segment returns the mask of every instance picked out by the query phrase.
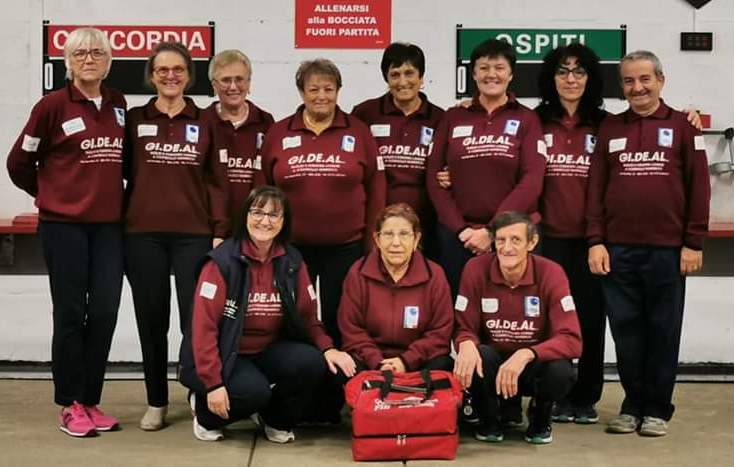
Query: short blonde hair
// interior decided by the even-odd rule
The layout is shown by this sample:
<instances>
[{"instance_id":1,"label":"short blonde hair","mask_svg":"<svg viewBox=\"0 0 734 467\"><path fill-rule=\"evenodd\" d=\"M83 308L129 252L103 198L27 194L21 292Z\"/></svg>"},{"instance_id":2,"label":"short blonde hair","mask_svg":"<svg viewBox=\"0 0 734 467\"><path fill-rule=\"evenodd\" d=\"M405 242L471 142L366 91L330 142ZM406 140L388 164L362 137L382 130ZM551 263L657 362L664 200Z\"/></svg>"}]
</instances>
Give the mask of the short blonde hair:
<instances>
[{"instance_id":1,"label":"short blonde hair","mask_svg":"<svg viewBox=\"0 0 734 467\"><path fill-rule=\"evenodd\" d=\"M229 65L233 63L242 63L246 68L251 78L252 70L250 59L242 51L235 49L227 49L216 54L211 60L208 69L208 77L211 82L215 79L215 74L218 68Z\"/></svg>"},{"instance_id":2,"label":"short blonde hair","mask_svg":"<svg viewBox=\"0 0 734 467\"><path fill-rule=\"evenodd\" d=\"M108 56L108 64L107 69L103 75L103 79L107 77L111 68L112 60L111 46L107 35L98 29L90 27L82 27L72 31L67 38L64 47L64 59L66 70L66 78L70 80L74 79L70 61L72 53L81 47L86 44L93 44L98 43Z\"/></svg>"}]
</instances>

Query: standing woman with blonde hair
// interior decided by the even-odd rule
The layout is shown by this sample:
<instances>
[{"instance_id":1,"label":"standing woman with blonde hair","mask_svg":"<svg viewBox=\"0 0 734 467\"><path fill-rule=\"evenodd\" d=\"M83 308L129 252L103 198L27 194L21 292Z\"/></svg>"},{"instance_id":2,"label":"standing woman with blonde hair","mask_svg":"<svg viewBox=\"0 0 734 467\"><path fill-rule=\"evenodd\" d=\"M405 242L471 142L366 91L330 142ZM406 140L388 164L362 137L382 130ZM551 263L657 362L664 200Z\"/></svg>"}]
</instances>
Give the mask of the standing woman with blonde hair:
<instances>
[{"instance_id":1,"label":"standing woman with blonde hair","mask_svg":"<svg viewBox=\"0 0 734 467\"><path fill-rule=\"evenodd\" d=\"M126 103L122 93L105 87L102 83L111 66L111 46L103 32L93 28L80 28L71 32L65 43L64 54L68 81L66 86L45 96L34 106L29 119L8 155L7 168L13 183L33 197L39 210L39 234L49 275L53 308L52 367L55 388L54 399L62 408L59 418L59 429L72 436L85 437L118 427L118 419L104 414L97 406L100 402L106 364L116 323L122 283L123 261L121 222L123 193L122 158Z\"/></svg>"},{"instance_id":2,"label":"standing woman with blonde hair","mask_svg":"<svg viewBox=\"0 0 734 467\"><path fill-rule=\"evenodd\" d=\"M165 426L168 402L167 370L168 358L168 333L170 321L170 274L172 269L175 279L181 332L188 328L196 277L196 265L212 247L217 246L228 233L226 167L213 151L211 131L202 111L184 93L194 82L194 67L189 51L181 43L163 42L154 49L146 65L145 78L158 93L147 104L130 110L127 128L126 162L127 196L125 251L125 269L131 287L142 352L148 403L148 408L140 423L140 428L147 431L159 430Z\"/></svg>"},{"instance_id":3,"label":"standing woman with blonde hair","mask_svg":"<svg viewBox=\"0 0 734 467\"><path fill-rule=\"evenodd\" d=\"M208 77L219 100L210 105L202 114L211 123L214 143L214 150L222 162L226 162L229 185L229 204L228 213L231 221L238 216L242 204L252 190L255 173L261 169L260 151L265 134L274 121L271 114L263 110L247 99L249 93L252 74L252 67L249 58L240 50L229 49L220 52L214 56L209 65Z\"/></svg>"}]
</instances>

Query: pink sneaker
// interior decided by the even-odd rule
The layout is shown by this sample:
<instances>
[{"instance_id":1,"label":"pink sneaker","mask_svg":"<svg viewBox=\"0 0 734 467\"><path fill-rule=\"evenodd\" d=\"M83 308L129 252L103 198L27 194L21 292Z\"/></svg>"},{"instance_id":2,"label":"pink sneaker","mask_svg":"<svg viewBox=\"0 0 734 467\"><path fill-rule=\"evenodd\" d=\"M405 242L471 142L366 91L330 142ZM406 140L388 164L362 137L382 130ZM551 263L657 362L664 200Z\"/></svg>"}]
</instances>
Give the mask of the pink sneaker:
<instances>
[{"instance_id":1,"label":"pink sneaker","mask_svg":"<svg viewBox=\"0 0 734 467\"><path fill-rule=\"evenodd\" d=\"M83 406L87 414L94 425L97 431L114 431L119 429L119 421L115 417L107 415L95 405L93 406Z\"/></svg>"},{"instance_id":2,"label":"pink sneaker","mask_svg":"<svg viewBox=\"0 0 734 467\"><path fill-rule=\"evenodd\" d=\"M59 418L59 429L73 437L88 437L97 435L96 428L83 406L76 401L70 406L62 408Z\"/></svg>"}]
</instances>

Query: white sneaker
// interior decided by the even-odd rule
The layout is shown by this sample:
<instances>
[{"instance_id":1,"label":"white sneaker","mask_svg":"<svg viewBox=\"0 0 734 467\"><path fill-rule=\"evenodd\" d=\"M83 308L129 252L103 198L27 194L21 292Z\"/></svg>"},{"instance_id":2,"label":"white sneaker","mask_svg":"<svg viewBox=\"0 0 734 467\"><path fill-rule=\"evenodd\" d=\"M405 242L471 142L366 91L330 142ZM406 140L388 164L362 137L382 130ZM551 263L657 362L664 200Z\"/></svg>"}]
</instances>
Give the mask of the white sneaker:
<instances>
[{"instance_id":1,"label":"white sneaker","mask_svg":"<svg viewBox=\"0 0 734 467\"><path fill-rule=\"evenodd\" d=\"M198 440L205 441L218 441L224 439L223 431L215 429L209 430L198 424L197 417L193 417L193 431L194 435Z\"/></svg>"},{"instance_id":2,"label":"white sneaker","mask_svg":"<svg viewBox=\"0 0 734 467\"><path fill-rule=\"evenodd\" d=\"M295 436L293 430L279 430L272 427L266 424L261 420L262 425L266 438L270 441L276 443L284 444L295 440Z\"/></svg>"},{"instance_id":3,"label":"white sneaker","mask_svg":"<svg viewBox=\"0 0 734 467\"><path fill-rule=\"evenodd\" d=\"M146 412L142 418L139 425L142 430L147 431L156 431L162 429L165 425L165 419L167 414L168 406L160 407L155 407L149 406Z\"/></svg>"},{"instance_id":4,"label":"white sneaker","mask_svg":"<svg viewBox=\"0 0 734 467\"><path fill-rule=\"evenodd\" d=\"M196 396L192 393L189 398L191 409L193 415L193 431L194 435L198 440L205 441L218 441L224 438L223 431L215 429L208 430L199 424L196 415Z\"/></svg>"}]
</instances>

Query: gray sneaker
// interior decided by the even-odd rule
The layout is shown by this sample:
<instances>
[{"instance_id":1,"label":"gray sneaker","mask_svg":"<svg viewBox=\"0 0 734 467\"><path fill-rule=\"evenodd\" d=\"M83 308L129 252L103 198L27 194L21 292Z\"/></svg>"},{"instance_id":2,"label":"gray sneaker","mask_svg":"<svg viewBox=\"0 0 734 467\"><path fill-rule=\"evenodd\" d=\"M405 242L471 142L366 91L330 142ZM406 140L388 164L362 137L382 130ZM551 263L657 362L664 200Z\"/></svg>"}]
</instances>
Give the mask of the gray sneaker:
<instances>
[{"instance_id":1,"label":"gray sneaker","mask_svg":"<svg viewBox=\"0 0 734 467\"><path fill-rule=\"evenodd\" d=\"M654 437L658 437L667 435L667 422L660 418L648 416L644 416L640 429L639 434L643 436Z\"/></svg>"},{"instance_id":2,"label":"gray sneaker","mask_svg":"<svg viewBox=\"0 0 734 467\"><path fill-rule=\"evenodd\" d=\"M640 422L640 418L627 414L620 414L613 418L608 424L606 430L609 433L626 434L635 432Z\"/></svg>"}]
</instances>

